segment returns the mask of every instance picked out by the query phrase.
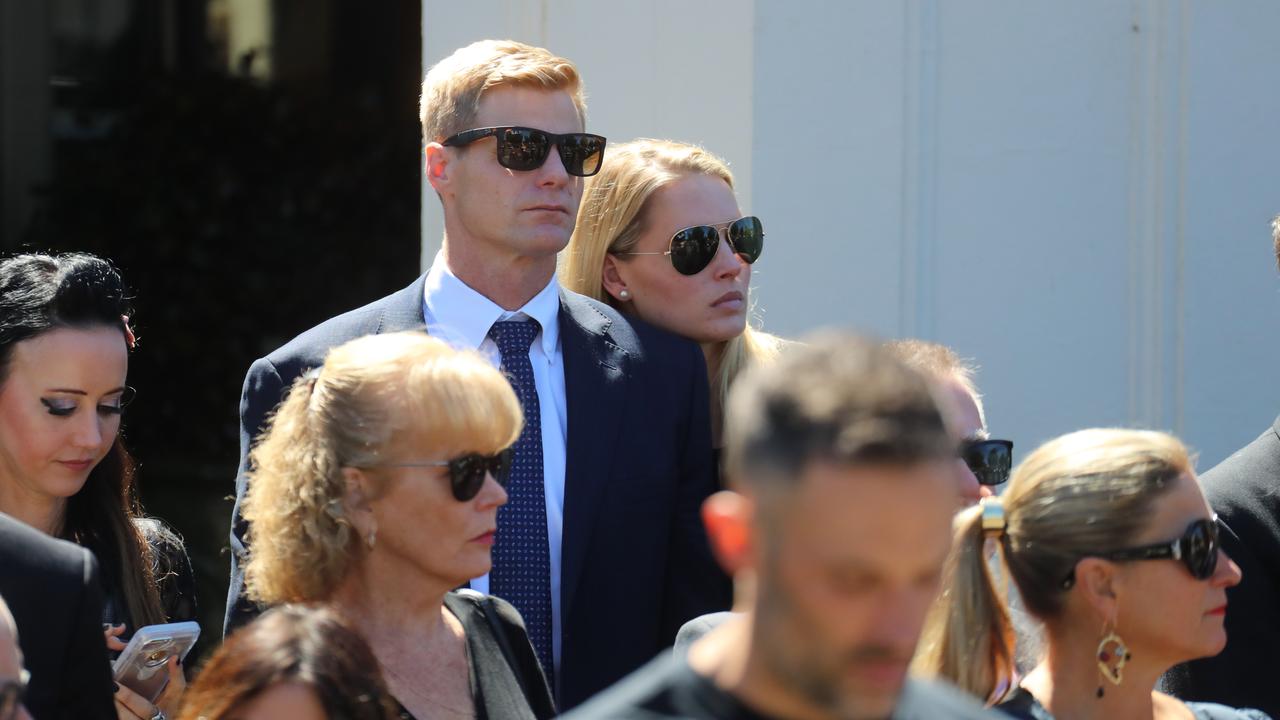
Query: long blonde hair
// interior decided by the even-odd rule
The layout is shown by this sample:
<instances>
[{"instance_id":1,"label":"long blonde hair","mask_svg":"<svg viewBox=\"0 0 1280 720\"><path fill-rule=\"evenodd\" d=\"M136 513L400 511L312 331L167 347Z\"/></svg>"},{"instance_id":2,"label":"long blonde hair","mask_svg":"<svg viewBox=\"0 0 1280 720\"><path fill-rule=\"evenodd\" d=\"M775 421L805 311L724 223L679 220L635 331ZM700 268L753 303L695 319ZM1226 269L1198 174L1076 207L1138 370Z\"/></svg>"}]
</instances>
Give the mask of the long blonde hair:
<instances>
[{"instance_id":1,"label":"long blonde hair","mask_svg":"<svg viewBox=\"0 0 1280 720\"><path fill-rule=\"evenodd\" d=\"M1089 429L1065 435L1040 446L1013 472L1007 492L1000 499L1006 526L996 539L1000 575L1012 578L1030 614L1045 622L1058 618L1064 609L1067 591L1063 581L1072 575L1077 562L1091 553L1128 546L1142 532L1155 502L1193 469L1186 448L1176 437L1160 432L1117 429ZM983 700L999 701L995 694L1013 678L1016 640L1006 599L995 581L984 547L983 508L975 505L956 516L954 544L945 571L944 590L928 618L913 668L920 673L942 677Z\"/></svg>"},{"instance_id":2,"label":"long blonde hair","mask_svg":"<svg viewBox=\"0 0 1280 720\"><path fill-rule=\"evenodd\" d=\"M502 374L474 352L454 351L442 341L416 331L363 337L331 350L318 374L298 378L253 449L243 516L249 521L250 555L245 571L248 596L266 603L323 601L338 586L354 559L351 527L344 518L342 499L345 487L342 468L373 466L390 448L411 444L417 451L451 455L463 452L495 453L517 440L523 421L518 399Z\"/></svg>"},{"instance_id":3,"label":"long blonde hair","mask_svg":"<svg viewBox=\"0 0 1280 720\"><path fill-rule=\"evenodd\" d=\"M606 255L631 251L645 230L650 198L660 189L688 175L707 175L721 179L732 189L735 181L726 163L720 158L698 146L668 140L640 139L610 147L602 171L586 180L576 227L562 260L560 279L566 288L621 309L621 305L604 290L603 268ZM786 342L748 325L741 335L727 341L712 389L713 408L722 408L730 386L741 370L753 363L768 362L775 358Z\"/></svg>"}]
</instances>

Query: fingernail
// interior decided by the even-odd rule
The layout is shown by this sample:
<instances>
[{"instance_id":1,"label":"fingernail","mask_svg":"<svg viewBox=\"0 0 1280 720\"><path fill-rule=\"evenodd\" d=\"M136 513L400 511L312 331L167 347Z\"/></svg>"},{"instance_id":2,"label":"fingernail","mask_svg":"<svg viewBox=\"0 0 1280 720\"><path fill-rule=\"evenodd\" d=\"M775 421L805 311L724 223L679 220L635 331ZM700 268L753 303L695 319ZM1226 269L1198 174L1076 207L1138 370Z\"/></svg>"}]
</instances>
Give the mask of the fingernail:
<instances>
[{"instance_id":1,"label":"fingernail","mask_svg":"<svg viewBox=\"0 0 1280 720\"><path fill-rule=\"evenodd\" d=\"M120 687L118 683L113 682L113 684L114 692L118 692L120 689Z\"/></svg>"},{"instance_id":2,"label":"fingernail","mask_svg":"<svg viewBox=\"0 0 1280 720\"><path fill-rule=\"evenodd\" d=\"M107 623L102 623L102 628L104 632L112 628L111 624Z\"/></svg>"}]
</instances>

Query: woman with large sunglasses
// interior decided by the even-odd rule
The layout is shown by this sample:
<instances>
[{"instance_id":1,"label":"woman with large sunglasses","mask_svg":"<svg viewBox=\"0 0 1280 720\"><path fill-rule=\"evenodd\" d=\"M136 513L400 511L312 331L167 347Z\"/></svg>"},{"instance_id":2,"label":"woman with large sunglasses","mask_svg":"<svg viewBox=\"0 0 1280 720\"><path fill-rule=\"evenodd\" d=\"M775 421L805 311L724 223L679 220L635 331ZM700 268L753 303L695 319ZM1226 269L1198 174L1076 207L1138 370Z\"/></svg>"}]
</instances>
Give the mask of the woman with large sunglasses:
<instances>
[{"instance_id":1,"label":"woman with large sunglasses","mask_svg":"<svg viewBox=\"0 0 1280 720\"><path fill-rule=\"evenodd\" d=\"M508 500L504 487L510 468L510 449L524 424L518 400L506 378L476 353L454 351L441 341L413 331L364 337L330 350L323 367L296 380L250 457L253 468L244 508L252 543L246 570L248 596L261 603L324 602L342 615L369 643L406 718L545 718L555 715L551 695L518 613L502 600L455 589L489 571L498 508Z\"/></svg>"},{"instance_id":2,"label":"woman with large sunglasses","mask_svg":"<svg viewBox=\"0 0 1280 720\"><path fill-rule=\"evenodd\" d=\"M1067 434L1040 447L1015 470L1006 491L960 513L940 601L928 620L915 668L943 677L1016 718L1035 720L1089 718L1193 718L1212 720L1267 718L1259 711L1183 702L1152 690L1158 678L1172 665L1221 652L1227 640L1222 621L1228 609L1226 589L1240 582L1240 570L1218 547L1219 527L1194 474L1186 448L1173 436L1151 431L1096 429ZM1044 625L1046 651L1039 664L1020 680L1014 668L1015 643L1009 612L995 575L1012 579L1028 611ZM1000 559L991 564L984 549L990 542Z\"/></svg>"},{"instance_id":3,"label":"woman with large sunglasses","mask_svg":"<svg viewBox=\"0 0 1280 720\"><path fill-rule=\"evenodd\" d=\"M763 250L764 232L760 219L742 214L733 191L733 177L724 161L699 147L671 141L642 139L612 147L601 171L586 181L576 227L568 247L560 277L566 288L609 304L644 321L699 343L705 356L711 389L713 438L718 448L724 399L734 378L748 364L772 358L779 352L784 341L749 327L751 269Z\"/></svg>"},{"instance_id":4,"label":"woman with large sunglasses","mask_svg":"<svg viewBox=\"0 0 1280 720\"><path fill-rule=\"evenodd\" d=\"M0 511L52 536L75 542L93 551L101 567L107 647L117 652L140 626L195 618L194 577L182 541L160 521L144 516L134 489L134 465L120 437L121 414L133 391L126 384L129 351L134 347L126 290L119 272L108 262L91 254L76 253L59 255L23 254L0 260ZM122 687L115 696L120 718L152 718L158 708ZM160 708L172 709L185 686L175 658L167 669L171 683L160 698Z\"/></svg>"}]
</instances>

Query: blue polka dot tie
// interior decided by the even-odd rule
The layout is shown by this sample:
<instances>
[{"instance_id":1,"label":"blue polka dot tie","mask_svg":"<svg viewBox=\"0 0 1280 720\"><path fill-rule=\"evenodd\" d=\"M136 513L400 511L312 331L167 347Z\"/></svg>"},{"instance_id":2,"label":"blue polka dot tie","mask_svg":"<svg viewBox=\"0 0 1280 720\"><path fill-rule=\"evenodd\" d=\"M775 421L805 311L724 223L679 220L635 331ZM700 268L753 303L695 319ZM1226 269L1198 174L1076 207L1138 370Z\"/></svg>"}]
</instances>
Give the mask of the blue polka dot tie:
<instances>
[{"instance_id":1,"label":"blue polka dot tie","mask_svg":"<svg viewBox=\"0 0 1280 720\"><path fill-rule=\"evenodd\" d=\"M513 463L507 487L509 501L498 510L496 539L490 581L491 593L511 603L520 613L549 683L553 687L552 607L550 585L550 565L543 469L543 453L540 423L540 406L528 351L541 326L535 321L496 321L489 332L501 354L501 367L507 375L517 395L524 414L525 423L513 450Z\"/></svg>"}]
</instances>

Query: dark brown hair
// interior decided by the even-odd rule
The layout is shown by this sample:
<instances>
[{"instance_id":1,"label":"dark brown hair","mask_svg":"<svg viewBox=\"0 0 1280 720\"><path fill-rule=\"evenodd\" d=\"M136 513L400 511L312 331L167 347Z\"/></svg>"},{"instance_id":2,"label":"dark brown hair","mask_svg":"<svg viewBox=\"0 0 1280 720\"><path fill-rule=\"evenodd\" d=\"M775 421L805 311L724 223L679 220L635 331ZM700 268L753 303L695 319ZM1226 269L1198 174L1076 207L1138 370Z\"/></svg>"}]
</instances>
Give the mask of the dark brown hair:
<instances>
[{"instance_id":1,"label":"dark brown hair","mask_svg":"<svg viewBox=\"0 0 1280 720\"><path fill-rule=\"evenodd\" d=\"M322 606L286 605L274 608L230 636L205 665L192 686L186 691L178 720L224 720L270 688L285 683L298 683L310 687L330 720L393 720L398 715L380 674L378 661L363 638L341 620L337 613Z\"/></svg>"},{"instance_id":2,"label":"dark brown hair","mask_svg":"<svg viewBox=\"0 0 1280 720\"><path fill-rule=\"evenodd\" d=\"M124 283L117 269L105 260L82 252L61 255L23 254L0 260L0 384L6 379L14 348L21 342L60 328L90 329L100 327L118 327L128 343L132 335L123 318L131 313ZM153 553L134 519L144 516L135 491L135 465L119 434L106 457L91 470L83 488L69 499L60 536L93 550L102 566L105 580L121 591L132 628L166 622L159 595Z\"/></svg>"}]
</instances>

